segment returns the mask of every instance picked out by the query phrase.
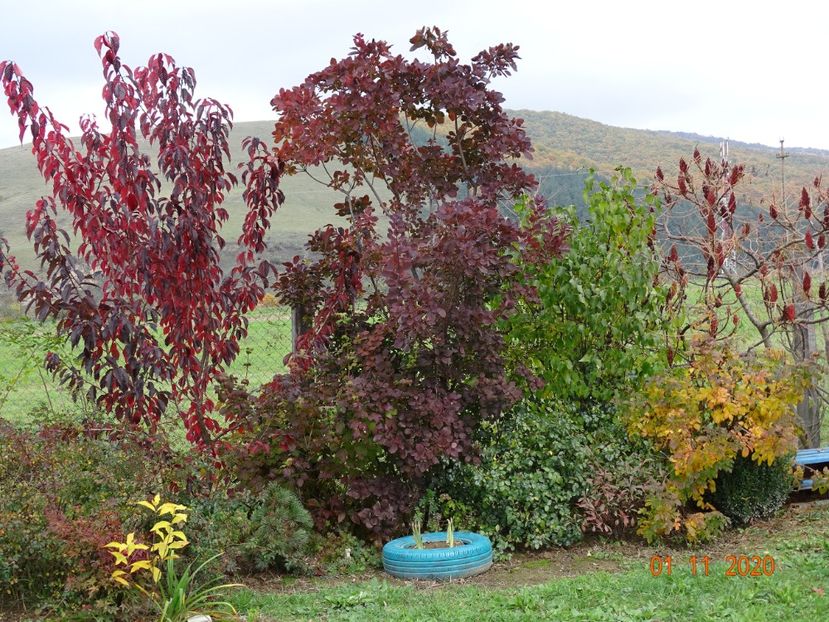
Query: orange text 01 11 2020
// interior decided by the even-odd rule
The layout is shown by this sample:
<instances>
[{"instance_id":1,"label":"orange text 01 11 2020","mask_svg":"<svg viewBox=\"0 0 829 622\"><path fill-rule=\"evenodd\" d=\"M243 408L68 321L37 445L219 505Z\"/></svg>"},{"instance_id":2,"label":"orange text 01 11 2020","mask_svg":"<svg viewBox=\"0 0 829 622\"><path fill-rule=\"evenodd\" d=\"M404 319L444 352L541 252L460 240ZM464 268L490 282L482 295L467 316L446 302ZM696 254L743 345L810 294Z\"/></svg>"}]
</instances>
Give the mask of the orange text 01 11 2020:
<instances>
[{"instance_id":1,"label":"orange text 01 11 2020","mask_svg":"<svg viewBox=\"0 0 829 622\"><path fill-rule=\"evenodd\" d=\"M729 577L749 577L772 576L776 569L775 559L770 555L726 555L723 559L727 565L722 575ZM673 556L663 556L655 555L650 558L649 568L651 575L655 577L671 575L675 568ZM694 555L688 559L688 568L692 576L703 575L708 577L712 570L711 565L713 558L707 555L700 556Z\"/></svg>"}]
</instances>

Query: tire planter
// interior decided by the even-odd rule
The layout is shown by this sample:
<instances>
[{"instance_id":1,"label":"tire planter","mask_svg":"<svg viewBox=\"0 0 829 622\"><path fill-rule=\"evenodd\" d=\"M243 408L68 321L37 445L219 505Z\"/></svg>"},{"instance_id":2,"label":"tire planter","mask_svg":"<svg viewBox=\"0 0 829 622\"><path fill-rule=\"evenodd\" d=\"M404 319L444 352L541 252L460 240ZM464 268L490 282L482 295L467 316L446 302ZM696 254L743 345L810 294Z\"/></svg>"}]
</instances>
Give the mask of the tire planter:
<instances>
[{"instance_id":1,"label":"tire planter","mask_svg":"<svg viewBox=\"0 0 829 622\"><path fill-rule=\"evenodd\" d=\"M447 580L472 576L485 571L492 566L492 546L488 537L472 532L460 531L455 533L456 546L449 548L415 549L415 539L411 536L398 538L389 542L383 547L382 558L385 571L395 577L403 579ZM431 532L422 535L424 543L446 541L446 532Z\"/></svg>"}]
</instances>

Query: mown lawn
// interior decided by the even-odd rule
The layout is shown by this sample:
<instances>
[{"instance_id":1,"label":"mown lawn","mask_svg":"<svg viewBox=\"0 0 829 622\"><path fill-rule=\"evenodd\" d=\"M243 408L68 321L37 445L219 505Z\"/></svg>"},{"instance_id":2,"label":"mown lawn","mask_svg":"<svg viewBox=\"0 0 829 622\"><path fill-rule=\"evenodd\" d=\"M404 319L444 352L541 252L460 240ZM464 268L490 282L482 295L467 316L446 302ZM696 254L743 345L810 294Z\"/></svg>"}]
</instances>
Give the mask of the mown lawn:
<instances>
[{"instance_id":1,"label":"mown lawn","mask_svg":"<svg viewBox=\"0 0 829 622\"><path fill-rule=\"evenodd\" d=\"M563 577L555 553L514 561L507 570L497 567L481 577L452 585L408 584L378 576L357 582L316 580L300 589L280 584L270 588L262 586L235 594L234 602L250 621L471 621L633 621L758 621L802 622L829 618L829 507L811 507L801 510L788 508L782 517L741 531L731 532L715 545L697 551L614 545L580 547L564 556L567 564L584 569L584 557L599 561L593 565L604 570ZM725 562L726 555L772 556L776 566L772 576L725 576L730 564ZM672 573L654 577L649 568L650 555L672 556ZM696 577L691 574L690 556L710 555L709 576L704 576L701 562ZM522 587L522 581L542 583ZM536 569L527 575L527 566ZM540 563L551 556L549 564Z\"/></svg>"}]
</instances>

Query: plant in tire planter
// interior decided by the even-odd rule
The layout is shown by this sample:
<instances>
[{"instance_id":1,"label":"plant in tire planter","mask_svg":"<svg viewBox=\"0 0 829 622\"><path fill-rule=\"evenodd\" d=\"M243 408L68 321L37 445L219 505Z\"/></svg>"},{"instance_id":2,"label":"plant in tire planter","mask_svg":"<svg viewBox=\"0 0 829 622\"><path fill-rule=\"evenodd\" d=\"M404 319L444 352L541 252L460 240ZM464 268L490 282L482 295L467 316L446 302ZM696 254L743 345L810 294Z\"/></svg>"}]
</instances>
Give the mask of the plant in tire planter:
<instances>
[{"instance_id":1,"label":"plant in tire planter","mask_svg":"<svg viewBox=\"0 0 829 622\"><path fill-rule=\"evenodd\" d=\"M432 532L420 535L415 528L415 535L398 538L387 543L383 548L382 556L384 569L393 576L403 579L450 580L476 575L483 572L491 567L493 558L491 541L485 536L472 532L463 531L455 532L450 519L446 532Z\"/></svg>"}]
</instances>

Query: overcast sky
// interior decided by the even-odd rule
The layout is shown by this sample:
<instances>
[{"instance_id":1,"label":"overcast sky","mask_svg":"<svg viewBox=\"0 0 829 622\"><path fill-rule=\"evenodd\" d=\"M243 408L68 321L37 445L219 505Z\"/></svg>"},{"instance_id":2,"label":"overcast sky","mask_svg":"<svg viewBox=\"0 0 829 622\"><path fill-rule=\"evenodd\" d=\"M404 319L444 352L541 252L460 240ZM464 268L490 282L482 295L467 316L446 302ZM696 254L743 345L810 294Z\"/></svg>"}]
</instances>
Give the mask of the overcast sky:
<instances>
[{"instance_id":1,"label":"overcast sky","mask_svg":"<svg viewBox=\"0 0 829 622\"><path fill-rule=\"evenodd\" d=\"M354 33L391 42L397 52L408 53L408 40L418 27L431 24L449 30L450 39L464 60L492 44L509 41L521 46L519 72L496 83L510 109L555 110L617 126L692 132L772 145L785 137L787 146L829 148L829 124L826 119L829 85L827 78L829 3L815 1L761 2L590 1L578 0L535 2L519 0L488 1L415 0L411 2L364 0L74 0L70 2L0 0L0 58L14 59L34 85L36 98L76 133L78 116L87 111L103 116L101 67L92 44L97 35L112 29L121 35L121 57L128 65L143 65L151 53L162 51L196 70L198 93L230 104L240 122L274 117L268 102L280 87L291 87L335 57L347 55ZM4 103L0 116L0 147L18 145L16 124Z\"/></svg>"}]
</instances>

